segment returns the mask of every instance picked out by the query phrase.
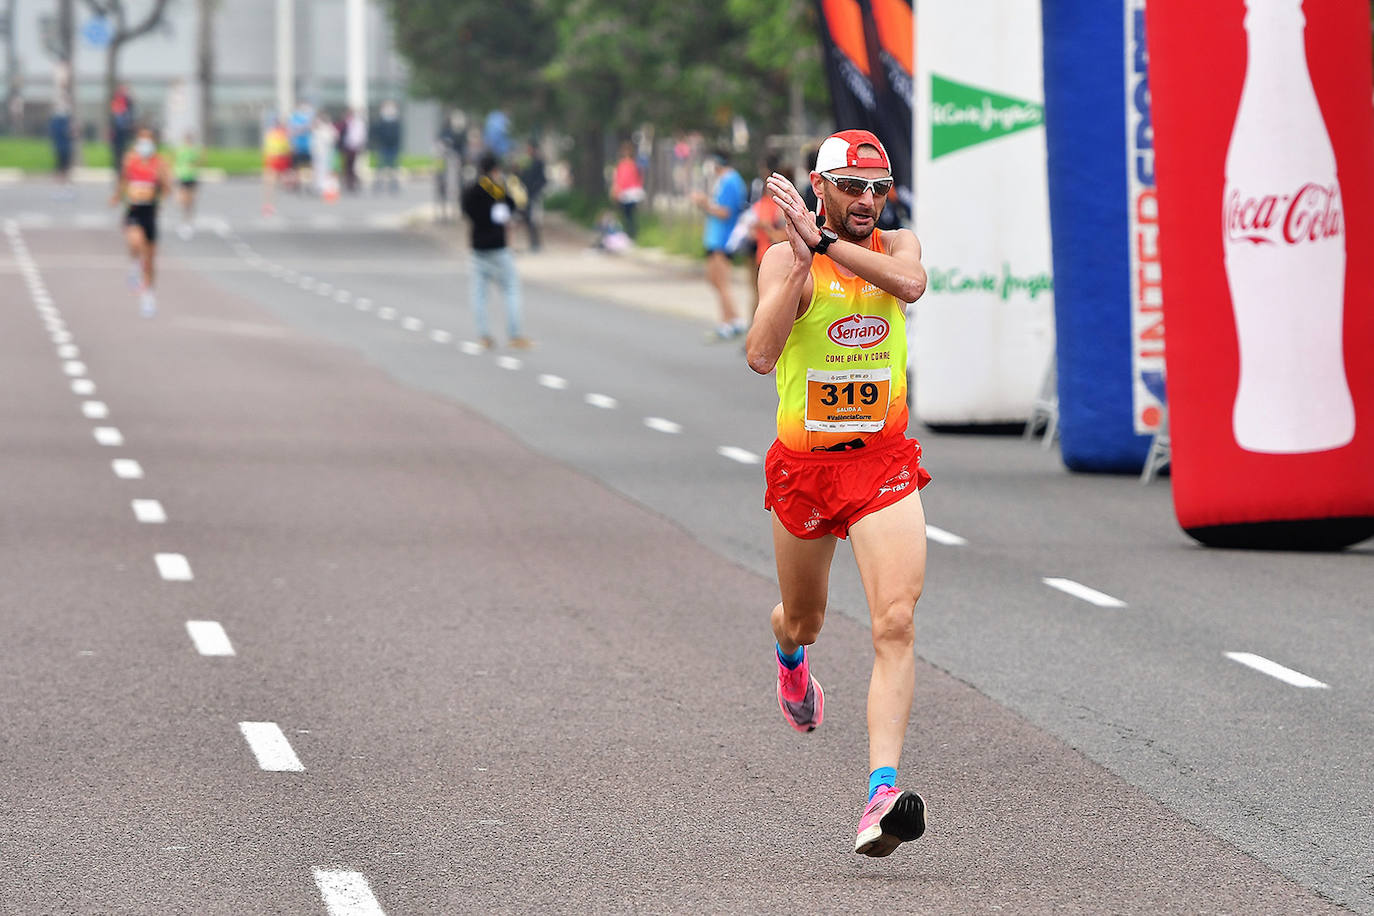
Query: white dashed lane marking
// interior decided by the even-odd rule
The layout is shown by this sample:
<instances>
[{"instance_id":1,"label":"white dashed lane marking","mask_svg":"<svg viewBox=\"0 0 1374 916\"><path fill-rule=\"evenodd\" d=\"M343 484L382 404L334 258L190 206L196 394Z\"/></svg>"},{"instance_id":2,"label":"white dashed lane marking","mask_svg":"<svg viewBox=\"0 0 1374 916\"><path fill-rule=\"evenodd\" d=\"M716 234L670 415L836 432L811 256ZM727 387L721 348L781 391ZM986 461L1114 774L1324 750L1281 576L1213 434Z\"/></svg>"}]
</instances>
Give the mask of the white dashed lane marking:
<instances>
[{"instance_id":1,"label":"white dashed lane marking","mask_svg":"<svg viewBox=\"0 0 1374 916\"><path fill-rule=\"evenodd\" d=\"M327 909L328 916L384 916L384 912L375 897L365 877L360 872L345 870L330 870L315 868L314 877Z\"/></svg>"},{"instance_id":2,"label":"white dashed lane marking","mask_svg":"<svg viewBox=\"0 0 1374 916\"><path fill-rule=\"evenodd\" d=\"M927 538L938 543L949 546L964 546L969 543L966 539L958 535L932 525L926 524L926 530Z\"/></svg>"},{"instance_id":3,"label":"white dashed lane marking","mask_svg":"<svg viewBox=\"0 0 1374 916\"><path fill-rule=\"evenodd\" d=\"M1047 585L1100 607L1109 608L1121 608L1127 606L1124 601L1069 579L1054 577L1046 577L1041 580Z\"/></svg>"},{"instance_id":4,"label":"white dashed lane marking","mask_svg":"<svg viewBox=\"0 0 1374 916\"><path fill-rule=\"evenodd\" d=\"M732 446L718 446L717 453L722 456L731 460L744 464L758 464L762 462L762 458L758 455L744 449Z\"/></svg>"},{"instance_id":5,"label":"white dashed lane marking","mask_svg":"<svg viewBox=\"0 0 1374 916\"><path fill-rule=\"evenodd\" d=\"M588 405L603 409L615 409L618 405L618 401L614 398L605 394L595 393L589 393L584 396L584 400Z\"/></svg>"},{"instance_id":6,"label":"white dashed lane marking","mask_svg":"<svg viewBox=\"0 0 1374 916\"><path fill-rule=\"evenodd\" d=\"M239 728L254 754L261 769L276 772L301 772L305 769L278 725L274 722L239 722Z\"/></svg>"},{"instance_id":7,"label":"white dashed lane marking","mask_svg":"<svg viewBox=\"0 0 1374 916\"><path fill-rule=\"evenodd\" d=\"M80 350L75 344L67 343L63 343L56 348L57 355L60 359L69 360L77 359L80 355ZM58 331L54 333L67 333L62 331Z\"/></svg>"},{"instance_id":8,"label":"white dashed lane marking","mask_svg":"<svg viewBox=\"0 0 1374 916\"><path fill-rule=\"evenodd\" d=\"M548 374L540 374L537 380L541 386L554 390L565 390L568 386L568 381L564 378L556 375Z\"/></svg>"},{"instance_id":9,"label":"white dashed lane marking","mask_svg":"<svg viewBox=\"0 0 1374 916\"><path fill-rule=\"evenodd\" d=\"M478 342L465 340L459 343L459 349L464 353L468 355L480 355L485 351L485 347Z\"/></svg>"},{"instance_id":10,"label":"white dashed lane marking","mask_svg":"<svg viewBox=\"0 0 1374 916\"><path fill-rule=\"evenodd\" d=\"M107 418L109 414L109 410L106 404L100 401L86 401L82 403L82 412L85 417L89 419L103 419Z\"/></svg>"},{"instance_id":11,"label":"white dashed lane marking","mask_svg":"<svg viewBox=\"0 0 1374 916\"><path fill-rule=\"evenodd\" d=\"M510 371L517 371L522 368L523 362L519 359L515 357L502 355L495 358L496 365L501 368Z\"/></svg>"},{"instance_id":12,"label":"white dashed lane marking","mask_svg":"<svg viewBox=\"0 0 1374 916\"><path fill-rule=\"evenodd\" d=\"M644 419L644 425L649 428L661 432L669 434L678 434L682 432L682 426L674 421L658 417L648 417Z\"/></svg>"},{"instance_id":13,"label":"white dashed lane marking","mask_svg":"<svg viewBox=\"0 0 1374 916\"><path fill-rule=\"evenodd\" d=\"M88 396L94 394L96 389L95 383L91 380L86 378L78 378L71 381L71 389L73 393L82 396Z\"/></svg>"},{"instance_id":14,"label":"white dashed lane marking","mask_svg":"<svg viewBox=\"0 0 1374 916\"><path fill-rule=\"evenodd\" d=\"M186 621L186 629L198 653L205 656L234 656L235 652L227 635L221 624L215 621Z\"/></svg>"},{"instance_id":15,"label":"white dashed lane marking","mask_svg":"<svg viewBox=\"0 0 1374 916\"><path fill-rule=\"evenodd\" d=\"M1329 689L1329 685L1311 677L1255 654L1242 652L1225 652L1225 656L1234 661L1299 688Z\"/></svg>"},{"instance_id":16,"label":"white dashed lane marking","mask_svg":"<svg viewBox=\"0 0 1374 916\"><path fill-rule=\"evenodd\" d=\"M194 578L188 559L184 555L176 553L157 553L154 558L161 578L167 581L190 581Z\"/></svg>"},{"instance_id":17,"label":"white dashed lane marking","mask_svg":"<svg viewBox=\"0 0 1374 916\"><path fill-rule=\"evenodd\" d=\"M77 361L66 361L63 366L63 370L68 376L77 377L86 375L87 369L84 363Z\"/></svg>"},{"instance_id":18,"label":"white dashed lane marking","mask_svg":"<svg viewBox=\"0 0 1374 916\"><path fill-rule=\"evenodd\" d=\"M434 343L445 344L452 342L452 334L444 330L435 329L430 332L429 337Z\"/></svg>"},{"instance_id":19,"label":"white dashed lane marking","mask_svg":"<svg viewBox=\"0 0 1374 916\"><path fill-rule=\"evenodd\" d=\"M419 331L423 328L423 322L417 318L411 317L407 317L402 320L401 325L403 329L414 332Z\"/></svg>"},{"instance_id":20,"label":"white dashed lane marking","mask_svg":"<svg viewBox=\"0 0 1374 916\"><path fill-rule=\"evenodd\" d=\"M120 430L114 427L95 427L93 430L94 437L101 446L118 447L124 445L124 439Z\"/></svg>"},{"instance_id":21,"label":"white dashed lane marking","mask_svg":"<svg viewBox=\"0 0 1374 916\"><path fill-rule=\"evenodd\" d=\"M355 307L357 310L365 312L371 309L373 305L372 301L368 298L364 297L359 297L354 302Z\"/></svg>"},{"instance_id":22,"label":"white dashed lane marking","mask_svg":"<svg viewBox=\"0 0 1374 916\"><path fill-rule=\"evenodd\" d=\"M377 315L380 319L389 321L393 320L397 317L397 313L396 309L389 307L384 307L377 310Z\"/></svg>"},{"instance_id":23,"label":"white dashed lane marking","mask_svg":"<svg viewBox=\"0 0 1374 916\"><path fill-rule=\"evenodd\" d=\"M150 499L134 499L132 503L132 508L137 521L146 524L161 524L167 521L166 513L159 501Z\"/></svg>"},{"instance_id":24,"label":"white dashed lane marking","mask_svg":"<svg viewBox=\"0 0 1374 916\"><path fill-rule=\"evenodd\" d=\"M338 290L335 295L335 301L340 304L348 304L352 299L352 294L346 290Z\"/></svg>"},{"instance_id":25,"label":"white dashed lane marking","mask_svg":"<svg viewBox=\"0 0 1374 916\"><path fill-rule=\"evenodd\" d=\"M142 479L144 475L141 466L138 461L131 459L116 459L112 461L112 469L116 476L121 479Z\"/></svg>"}]
</instances>

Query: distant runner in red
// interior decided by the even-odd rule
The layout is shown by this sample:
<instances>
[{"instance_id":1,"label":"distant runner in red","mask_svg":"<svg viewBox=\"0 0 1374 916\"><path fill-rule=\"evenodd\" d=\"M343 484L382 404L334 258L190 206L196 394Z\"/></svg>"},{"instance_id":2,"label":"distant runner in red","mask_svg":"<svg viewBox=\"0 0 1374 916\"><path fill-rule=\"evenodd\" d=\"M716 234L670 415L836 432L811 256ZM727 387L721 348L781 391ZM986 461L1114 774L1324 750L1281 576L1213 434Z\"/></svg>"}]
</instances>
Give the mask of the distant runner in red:
<instances>
[{"instance_id":1,"label":"distant runner in red","mask_svg":"<svg viewBox=\"0 0 1374 916\"><path fill-rule=\"evenodd\" d=\"M848 130L833 135L821 145L810 180L825 219L821 228L789 180L774 172L766 186L785 218L786 242L769 247L759 270L759 304L746 346L749 366L760 374L775 372L779 397L777 440L767 455L765 508L772 510L775 554L782 601L772 611L778 671L777 697L784 719L797 731L808 732L821 725L825 695L810 670L808 649L820 634L828 599L828 578L837 538L850 538L870 609L875 656L868 697L869 765L868 800L857 827L855 852L874 857L889 855L903 842L920 838L926 827L925 802L918 793L896 789L896 776L914 692L914 609L922 590L926 557L925 520L918 491L931 477L920 464L920 444L907 437L905 308L927 289L919 240L907 229L884 232L875 227L894 184L887 154L878 139L868 131Z\"/></svg>"},{"instance_id":2,"label":"distant runner in red","mask_svg":"<svg viewBox=\"0 0 1374 916\"><path fill-rule=\"evenodd\" d=\"M126 202L124 232L131 260L128 282L140 293L140 312L145 318L156 315L156 303L153 291L158 232L157 219L159 201L172 185L167 163L159 156L153 130L144 126L138 130L133 146L125 155L120 170L117 191L111 205Z\"/></svg>"}]
</instances>

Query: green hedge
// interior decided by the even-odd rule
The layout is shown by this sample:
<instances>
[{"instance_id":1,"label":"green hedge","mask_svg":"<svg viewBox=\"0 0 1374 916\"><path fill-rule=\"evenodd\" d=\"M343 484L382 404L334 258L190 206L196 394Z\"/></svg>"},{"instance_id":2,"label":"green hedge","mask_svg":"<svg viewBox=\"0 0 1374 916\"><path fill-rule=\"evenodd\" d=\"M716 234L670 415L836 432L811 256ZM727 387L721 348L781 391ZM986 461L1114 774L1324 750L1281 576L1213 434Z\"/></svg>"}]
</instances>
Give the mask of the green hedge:
<instances>
[{"instance_id":1,"label":"green hedge","mask_svg":"<svg viewBox=\"0 0 1374 916\"><path fill-rule=\"evenodd\" d=\"M16 168L33 173L50 173L54 169L55 159L51 144L47 139L26 137L0 137L0 168ZM205 151L205 167L220 169L230 175L259 175L262 168L261 152L255 148L210 148ZM107 143L82 143L80 162L82 166L107 169L110 165L110 149ZM434 156L402 155L401 162L402 167L415 171L431 171L435 165Z\"/></svg>"}]
</instances>

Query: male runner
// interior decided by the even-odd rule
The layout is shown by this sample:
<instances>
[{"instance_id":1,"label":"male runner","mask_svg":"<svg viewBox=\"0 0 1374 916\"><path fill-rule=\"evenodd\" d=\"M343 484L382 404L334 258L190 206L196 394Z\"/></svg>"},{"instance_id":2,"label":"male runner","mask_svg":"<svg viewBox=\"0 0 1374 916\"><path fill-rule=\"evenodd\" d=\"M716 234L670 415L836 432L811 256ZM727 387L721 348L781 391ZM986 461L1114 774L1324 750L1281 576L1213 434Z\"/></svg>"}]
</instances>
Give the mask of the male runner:
<instances>
[{"instance_id":1,"label":"male runner","mask_svg":"<svg viewBox=\"0 0 1374 916\"><path fill-rule=\"evenodd\" d=\"M138 129L133 147L126 153L119 173L117 190L112 205L124 200L127 205L124 223L124 232L131 260L130 281L140 292L140 312L145 317L152 317L157 313L153 290L157 232L157 209L161 196L171 187L167 166L158 154L153 132L149 127Z\"/></svg>"},{"instance_id":2,"label":"male runner","mask_svg":"<svg viewBox=\"0 0 1374 916\"><path fill-rule=\"evenodd\" d=\"M775 554L782 601L771 611L778 667L777 697L785 720L797 731L810 732L822 722L824 695L810 671L807 647L817 640L826 611L829 571L837 538L850 538L870 609L875 657L868 695L869 769L868 801L858 825L855 852L874 857L890 855L900 843L920 837L925 829L925 803L917 793L896 789L896 775L914 690L914 608L922 589L926 550L924 515L918 491L931 477L920 465L920 444L907 437L905 306L923 295L927 282L918 239L907 229L883 232L875 228L893 183L888 156L877 138L867 131L849 130L834 134L822 144L810 180L825 219L821 227L788 179L774 172L766 184L786 219L787 244L775 243L765 255L759 274L760 304L745 346L750 367L762 375L775 370L779 399L777 439L767 455L765 508L772 510Z\"/></svg>"}]
</instances>

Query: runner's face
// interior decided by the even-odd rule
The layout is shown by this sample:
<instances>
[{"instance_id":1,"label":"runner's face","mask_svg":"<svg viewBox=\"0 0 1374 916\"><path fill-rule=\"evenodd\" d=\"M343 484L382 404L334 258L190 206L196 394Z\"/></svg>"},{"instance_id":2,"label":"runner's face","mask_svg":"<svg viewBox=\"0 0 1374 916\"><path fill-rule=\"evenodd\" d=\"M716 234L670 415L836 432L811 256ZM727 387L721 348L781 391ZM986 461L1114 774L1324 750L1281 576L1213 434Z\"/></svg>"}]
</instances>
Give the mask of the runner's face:
<instances>
[{"instance_id":1,"label":"runner's face","mask_svg":"<svg viewBox=\"0 0 1374 916\"><path fill-rule=\"evenodd\" d=\"M865 190L861 195L855 196L843 193L831 182L814 172L824 202L828 225L841 237L851 241L863 241L869 238L885 205L887 196L875 196L872 190ZM851 176L867 179L891 178L890 171L880 168L868 168L848 167L834 170L830 174L837 176Z\"/></svg>"}]
</instances>

